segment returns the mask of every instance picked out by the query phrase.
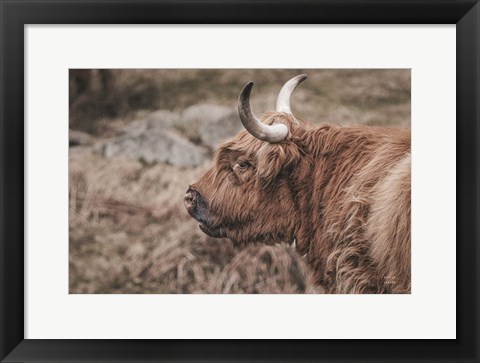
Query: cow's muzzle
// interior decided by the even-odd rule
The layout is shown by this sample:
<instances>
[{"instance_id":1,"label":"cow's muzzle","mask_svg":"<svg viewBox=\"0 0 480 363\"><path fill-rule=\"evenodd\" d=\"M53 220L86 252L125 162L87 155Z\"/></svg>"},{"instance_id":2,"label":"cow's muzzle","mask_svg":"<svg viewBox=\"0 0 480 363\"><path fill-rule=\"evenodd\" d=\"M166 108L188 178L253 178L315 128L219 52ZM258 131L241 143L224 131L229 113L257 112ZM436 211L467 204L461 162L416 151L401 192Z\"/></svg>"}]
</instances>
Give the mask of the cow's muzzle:
<instances>
[{"instance_id":1,"label":"cow's muzzle","mask_svg":"<svg viewBox=\"0 0 480 363\"><path fill-rule=\"evenodd\" d=\"M199 227L203 232L212 237L224 237L224 236L220 228L211 224L211 217L206 203L199 192L194 189L191 186L187 191L184 197L184 204L187 211L190 215L199 222Z\"/></svg>"},{"instance_id":2,"label":"cow's muzzle","mask_svg":"<svg viewBox=\"0 0 480 363\"><path fill-rule=\"evenodd\" d=\"M184 204L187 211L191 216L195 218L197 213L199 201L201 200L200 194L195 190L190 187L187 191L184 197Z\"/></svg>"}]
</instances>

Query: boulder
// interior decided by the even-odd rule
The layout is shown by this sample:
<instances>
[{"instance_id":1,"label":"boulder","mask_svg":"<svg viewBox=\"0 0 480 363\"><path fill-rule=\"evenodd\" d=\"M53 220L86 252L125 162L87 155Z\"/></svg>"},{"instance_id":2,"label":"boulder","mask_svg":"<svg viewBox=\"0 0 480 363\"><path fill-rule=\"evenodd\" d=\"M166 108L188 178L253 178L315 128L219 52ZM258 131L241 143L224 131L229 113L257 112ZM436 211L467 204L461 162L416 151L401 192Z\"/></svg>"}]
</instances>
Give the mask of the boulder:
<instances>
[{"instance_id":1,"label":"boulder","mask_svg":"<svg viewBox=\"0 0 480 363\"><path fill-rule=\"evenodd\" d=\"M207 146L210 150L214 150L221 143L236 135L243 128L238 117L238 110L223 106L211 104L198 104L186 108L181 114L179 122L175 127L190 140L195 143Z\"/></svg>"},{"instance_id":2,"label":"boulder","mask_svg":"<svg viewBox=\"0 0 480 363\"><path fill-rule=\"evenodd\" d=\"M180 118L178 114L167 110L157 110L147 115L145 120L149 128L166 128L171 127L178 123Z\"/></svg>"},{"instance_id":3,"label":"boulder","mask_svg":"<svg viewBox=\"0 0 480 363\"><path fill-rule=\"evenodd\" d=\"M141 120L132 123L126 127L120 136L102 142L96 145L96 150L100 152L107 157L116 157L121 156L150 163L160 162L180 166L196 166L201 164L211 155L210 151L215 149L221 143L236 135L243 128L239 120L237 111L227 107L210 104L198 104L186 108L180 115L166 110L160 110L150 113Z\"/></svg>"},{"instance_id":4,"label":"boulder","mask_svg":"<svg viewBox=\"0 0 480 363\"><path fill-rule=\"evenodd\" d=\"M239 119L237 111L230 111L230 113L219 119L210 121L205 123L200 126L199 131L199 138L202 144L208 147L212 150L214 150L223 142L228 140L235 136L238 132L244 129Z\"/></svg>"},{"instance_id":5,"label":"boulder","mask_svg":"<svg viewBox=\"0 0 480 363\"><path fill-rule=\"evenodd\" d=\"M212 104L198 104L186 108L181 114L179 122L174 127L191 141L197 144L201 144L203 141L200 135L200 128L209 123L214 123L223 118L229 115L232 111L230 108L223 106Z\"/></svg>"},{"instance_id":6,"label":"boulder","mask_svg":"<svg viewBox=\"0 0 480 363\"><path fill-rule=\"evenodd\" d=\"M179 115L170 111L166 110L157 110L146 115L146 117L138 121L132 123L124 129L124 133L132 136L136 135L140 135L152 129L160 129L173 127L175 125L179 122Z\"/></svg>"},{"instance_id":7,"label":"boulder","mask_svg":"<svg viewBox=\"0 0 480 363\"><path fill-rule=\"evenodd\" d=\"M224 106L212 104L198 104L186 108L181 115L181 119L180 123L183 125L203 124L209 122L218 120L226 116L232 112L232 109Z\"/></svg>"},{"instance_id":8,"label":"boulder","mask_svg":"<svg viewBox=\"0 0 480 363\"><path fill-rule=\"evenodd\" d=\"M105 157L123 157L140 160L149 163L155 163L159 162L166 163L178 166L196 166L202 164L208 157L208 153L206 149L200 146L195 145L173 131L160 128L152 128L148 132L128 133L105 141L96 147Z\"/></svg>"},{"instance_id":9,"label":"boulder","mask_svg":"<svg viewBox=\"0 0 480 363\"><path fill-rule=\"evenodd\" d=\"M69 129L69 145L70 147L74 146L87 145L91 144L93 140L92 136L87 133L81 131Z\"/></svg>"}]
</instances>

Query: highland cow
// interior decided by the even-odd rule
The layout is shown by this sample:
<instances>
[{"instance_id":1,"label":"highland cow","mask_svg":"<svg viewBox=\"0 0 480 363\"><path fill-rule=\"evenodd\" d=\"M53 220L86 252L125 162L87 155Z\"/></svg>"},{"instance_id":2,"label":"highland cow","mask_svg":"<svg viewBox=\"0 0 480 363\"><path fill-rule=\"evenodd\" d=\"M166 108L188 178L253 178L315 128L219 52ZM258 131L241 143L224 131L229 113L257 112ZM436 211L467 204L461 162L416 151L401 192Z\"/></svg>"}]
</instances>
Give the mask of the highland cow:
<instances>
[{"instance_id":1,"label":"highland cow","mask_svg":"<svg viewBox=\"0 0 480 363\"><path fill-rule=\"evenodd\" d=\"M290 97L293 91L307 76L301 74L287 82L278 96L276 112L268 113L259 119L251 112L249 100L253 82L247 83L241 92L238 105L240 118L247 131L241 132L232 140L221 145L216 152L214 166L197 182L191 185L185 196L185 206L190 215L198 221L200 229L211 237L227 237L239 243L270 243L281 242L292 243L312 268L317 283L328 293L411 293L411 252L410 243L411 180L410 130L384 127L323 125L314 127L294 117L290 109Z\"/></svg>"}]
</instances>

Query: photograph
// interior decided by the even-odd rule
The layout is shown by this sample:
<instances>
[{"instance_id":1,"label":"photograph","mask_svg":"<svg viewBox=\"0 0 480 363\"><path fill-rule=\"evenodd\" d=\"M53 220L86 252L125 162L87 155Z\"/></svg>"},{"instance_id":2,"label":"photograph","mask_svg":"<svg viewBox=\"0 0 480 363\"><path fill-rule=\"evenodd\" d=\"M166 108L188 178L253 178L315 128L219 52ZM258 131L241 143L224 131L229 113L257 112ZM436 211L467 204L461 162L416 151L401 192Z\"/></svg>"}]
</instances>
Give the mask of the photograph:
<instances>
[{"instance_id":1,"label":"photograph","mask_svg":"<svg viewBox=\"0 0 480 363\"><path fill-rule=\"evenodd\" d=\"M69 239L69 294L411 294L411 69L69 69L69 153L68 157Z\"/></svg>"}]
</instances>

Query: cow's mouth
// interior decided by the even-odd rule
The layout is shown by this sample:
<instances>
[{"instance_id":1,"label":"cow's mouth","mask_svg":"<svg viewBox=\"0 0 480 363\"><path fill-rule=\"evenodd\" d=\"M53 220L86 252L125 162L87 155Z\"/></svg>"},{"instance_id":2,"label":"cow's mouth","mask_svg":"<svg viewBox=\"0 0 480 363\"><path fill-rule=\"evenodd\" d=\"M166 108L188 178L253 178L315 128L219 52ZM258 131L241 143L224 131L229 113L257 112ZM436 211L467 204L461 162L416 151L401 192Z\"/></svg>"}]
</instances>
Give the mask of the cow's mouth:
<instances>
[{"instance_id":1,"label":"cow's mouth","mask_svg":"<svg viewBox=\"0 0 480 363\"><path fill-rule=\"evenodd\" d=\"M203 222L199 222L199 228L206 234L211 237L218 238L224 237L223 232L222 234L222 229L217 227L212 227Z\"/></svg>"},{"instance_id":2,"label":"cow's mouth","mask_svg":"<svg viewBox=\"0 0 480 363\"><path fill-rule=\"evenodd\" d=\"M225 231L221 228L217 226L214 226L213 220L215 219L210 212L207 204L201 196L199 192L191 188L189 188L184 198L184 204L186 209L190 216L197 220L199 224L199 228L207 235L215 238L225 237Z\"/></svg>"}]
</instances>

